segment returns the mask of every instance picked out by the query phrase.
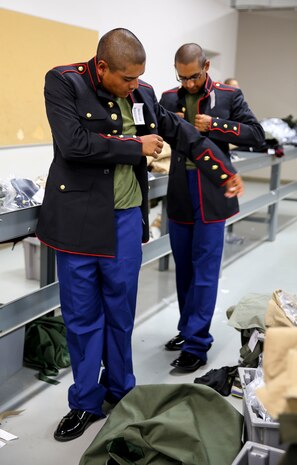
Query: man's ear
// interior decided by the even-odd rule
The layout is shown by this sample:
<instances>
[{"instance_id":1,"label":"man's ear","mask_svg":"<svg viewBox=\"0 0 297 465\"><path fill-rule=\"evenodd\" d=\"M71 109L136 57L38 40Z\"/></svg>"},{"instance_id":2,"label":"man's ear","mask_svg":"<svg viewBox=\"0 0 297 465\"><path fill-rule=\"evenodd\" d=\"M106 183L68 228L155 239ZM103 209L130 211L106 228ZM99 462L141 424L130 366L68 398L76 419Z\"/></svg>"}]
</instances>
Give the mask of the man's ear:
<instances>
[{"instance_id":1,"label":"man's ear","mask_svg":"<svg viewBox=\"0 0 297 465\"><path fill-rule=\"evenodd\" d=\"M104 75L108 67L108 64L103 60L99 60L96 67L97 69L97 73L100 79L101 78L104 76Z\"/></svg>"},{"instance_id":2,"label":"man's ear","mask_svg":"<svg viewBox=\"0 0 297 465\"><path fill-rule=\"evenodd\" d=\"M205 67L204 67L206 72L208 72L210 65L210 60L207 60L205 63Z\"/></svg>"}]
</instances>

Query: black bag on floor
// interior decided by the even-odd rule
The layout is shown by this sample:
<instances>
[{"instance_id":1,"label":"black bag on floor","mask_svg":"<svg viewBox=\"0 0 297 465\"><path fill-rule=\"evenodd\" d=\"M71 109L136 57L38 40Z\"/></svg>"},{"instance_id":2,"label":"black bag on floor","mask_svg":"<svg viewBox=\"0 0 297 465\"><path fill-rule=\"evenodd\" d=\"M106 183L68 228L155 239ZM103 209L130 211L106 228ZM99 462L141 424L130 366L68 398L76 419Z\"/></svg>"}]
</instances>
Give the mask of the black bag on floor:
<instances>
[{"instance_id":1,"label":"black bag on floor","mask_svg":"<svg viewBox=\"0 0 297 465\"><path fill-rule=\"evenodd\" d=\"M195 378L193 383L207 385L215 390L223 396L229 396L235 378L238 373L237 372L238 365L232 367L226 366L222 367L218 369L213 369L206 373L204 376Z\"/></svg>"},{"instance_id":2,"label":"black bag on floor","mask_svg":"<svg viewBox=\"0 0 297 465\"><path fill-rule=\"evenodd\" d=\"M57 385L59 381L50 379L49 376L57 376L60 368L64 368L70 366L70 358L67 346L66 337L66 328L62 316L44 316L27 325L25 334L24 357L24 365L39 370L38 379Z\"/></svg>"}]
</instances>

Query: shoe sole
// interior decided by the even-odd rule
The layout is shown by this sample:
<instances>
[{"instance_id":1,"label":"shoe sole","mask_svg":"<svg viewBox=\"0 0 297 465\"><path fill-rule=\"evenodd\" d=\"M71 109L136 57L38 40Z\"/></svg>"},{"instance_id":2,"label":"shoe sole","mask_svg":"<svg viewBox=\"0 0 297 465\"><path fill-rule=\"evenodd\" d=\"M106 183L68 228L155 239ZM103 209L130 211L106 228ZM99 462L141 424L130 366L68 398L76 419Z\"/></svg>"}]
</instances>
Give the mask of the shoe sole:
<instances>
[{"instance_id":1,"label":"shoe sole","mask_svg":"<svg viewBox=\"0 0 297 465\"><path fill-rule=\"evenodd\" d=\"M69 437L70 436L66 437L58 436L54 434L54 439L59 442L67 442L75 439L81 436L85 431L89 425L83 430L83 431L76 435Z\"/></svg>"},{"instance_id":2,"label":"shoe sole","mask_svg":"<svg viewBox=\"0 0 297 465\"><path fill-rule=\"evenodd\" d=\"M89 426L95 422L100 420L106 418L105 414L104 416L98 418L90 421L88 422L83 430L76 434L70 437L65 437L57 435L54 433L53 435L55 440L59 442L65 442L73 440L81 436L86 430Z\"/></svg>"},{"instance_id":3,"label":"shoe sole","mask_svg":"<svg viewBox=\"0 0 297 465\"><path fill-rule=\"evenodd\" d=\"M182 349L182 345L179 347L175 347L169 348L165 346L165 350L170 351L181 351Z\"/></svg>"},{"instance_id":4,"label":"shoe sole","mask_svg":"<svg viewBox=\"0 0 297 465\"><path fill-rule=\"evenodd\" d=\"M186 372L193 372L206 365L206 361L205 363L199 364L200 365L194 368L192 367L183 367L175 366L174 364L170 364L172 367L179 371Z\"/></svg>"}]
</instances>

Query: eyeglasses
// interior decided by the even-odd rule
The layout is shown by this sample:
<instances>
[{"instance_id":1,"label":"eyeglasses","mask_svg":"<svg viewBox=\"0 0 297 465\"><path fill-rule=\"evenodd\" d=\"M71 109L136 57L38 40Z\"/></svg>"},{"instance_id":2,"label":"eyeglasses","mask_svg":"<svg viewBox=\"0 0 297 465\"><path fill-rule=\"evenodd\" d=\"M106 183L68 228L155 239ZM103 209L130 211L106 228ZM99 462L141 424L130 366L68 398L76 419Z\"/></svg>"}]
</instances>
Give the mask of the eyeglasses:
<instances>
[{"instance_id":1,"label":"eyeglasses","mask_svg":"<svg viewBox=\"0 0 297 465\"><path fill-rule=\"evenodd\" d=\"M198 81L202 76L204 68L202 71L193 75L190 77L183 77L178 75L177 70L176 73L176 77L177 81L181 82L183 84L188 82L189 81Z\"/></svg>"}]
</instances>

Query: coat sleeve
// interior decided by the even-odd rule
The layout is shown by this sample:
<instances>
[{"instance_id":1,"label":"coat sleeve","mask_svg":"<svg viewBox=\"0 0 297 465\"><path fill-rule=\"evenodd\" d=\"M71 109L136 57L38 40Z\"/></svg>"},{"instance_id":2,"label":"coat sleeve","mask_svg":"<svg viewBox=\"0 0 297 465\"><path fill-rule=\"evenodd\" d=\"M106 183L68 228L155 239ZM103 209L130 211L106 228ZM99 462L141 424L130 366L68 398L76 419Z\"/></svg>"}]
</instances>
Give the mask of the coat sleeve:
<instances>
[{"instance_id":1,"label":"coat sleeve","mask_svg":"<svg viewBox=\"0 0 297 465\"><path fill-rule=\"evenodd\" d=\"M236 89L232 94L229 94L231 99L230 118L226 119L219 117L212 117L209 133L210 138L217 141L221 141L237 145L245 145L257 147L261 147L264 142L265 135L262 127L244 99L243 93L240 89ZM219 90L218 92L224 92Z\"/></svg>"},{"instance_id":2,"label":"coat sleeve","mask_svg":"<svg viewBox=\"0 0 297 465\"><path fill-rule=\"evenodd\" d=\"M162 106L156 102L155 104L158 117L158 129L160 134L180 156L188 157L196 164L197 168L201 170L215 185L220 186L225 184L237 172L227 156L221 151L217 145L208 138L201 135L201 133L188 122L182 119L172 112L168 111Z\"/></svg>"},{"instance_id":3,"label":"coat sleeve","mask_svg":"<svg viewBox=\"0 0 297 465\"><path fill-rule=\"evenodd\" d=\"M111 164L124 164L137 165L140 163L142 155L142 144L139 137L125 136L114 136L107 134L92 132L84 127L81 122L76 105L76 96L75 87L72 82L57 70L53 69L47 73L45 81L45 100L47 116L52 132L54 140L59 148L63 158L68 161L77 161L81 163L90 163L102 165Z\"/></svg>"}]
</instances>

